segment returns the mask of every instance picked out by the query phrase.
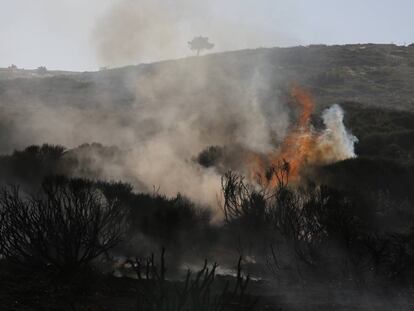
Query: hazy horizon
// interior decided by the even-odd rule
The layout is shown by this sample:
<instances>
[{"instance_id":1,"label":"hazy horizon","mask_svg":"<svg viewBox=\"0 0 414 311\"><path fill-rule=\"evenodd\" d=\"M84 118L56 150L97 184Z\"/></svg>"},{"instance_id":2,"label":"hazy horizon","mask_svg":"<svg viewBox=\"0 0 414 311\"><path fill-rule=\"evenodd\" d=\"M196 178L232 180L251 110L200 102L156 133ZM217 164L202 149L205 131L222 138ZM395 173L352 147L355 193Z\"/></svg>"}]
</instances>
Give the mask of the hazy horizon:
<instances>
[{"instance_id":1,"label":"hazy horizon","mask_svg":"<svg viewBox=\"0 0 414 311\"><path fill-rule=\"evenodd\" d=\"M0 68L15 64L20 68L36 68L43 65L50 69L71 70L75 71L96 70L102 66L114 67L173 58L179 58L194 55L187 45L187 41L198 35L208 36L215 45L213 52L264 47L280 47L315 44L392 43L403 45L412 43L414 36L414 22L410 17L414 4L407 0L378 2L370 0L362 2L355 0L339 3L325 0L309 1L294 0L289 2L264 0L254 1L242 1L230 0L223 4L216 0L205 3L187 0L166 1L130 0L93 0L85 3L80 0L64 0L59 2L48 0L31 1L27 0L0 0L3 9L0 13Z\"/></svg>"}]
</instances>

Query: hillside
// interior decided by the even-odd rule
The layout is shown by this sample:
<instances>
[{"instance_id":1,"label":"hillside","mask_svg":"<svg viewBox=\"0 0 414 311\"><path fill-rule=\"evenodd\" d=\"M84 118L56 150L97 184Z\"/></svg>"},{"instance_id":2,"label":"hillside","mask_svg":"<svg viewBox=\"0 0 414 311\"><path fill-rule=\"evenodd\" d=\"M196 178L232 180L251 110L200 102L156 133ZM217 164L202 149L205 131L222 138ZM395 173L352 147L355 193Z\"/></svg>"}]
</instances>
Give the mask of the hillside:
<instances>
[{"instance_id":1,"label":"hillside","mask_svg":"<svg viewBox=\"0 0 414 311\"><path fill-rule=\"evenodd\" d=\"M414 111L413 96L414 90L409 88L414 77L414 46L404 46L368 44L332 46L318 45L303 47L260 49L230 52L157 63L140 65L88 73L50 71L42 81L25 81L31 78L43 78L33 70L20 70L7 75L8 69L1 69L1 102L4 103L11 88L16 89L34 88L40 98L46 101L52 101L52 98L45 96L44 92L59 94L60 89L73 82L72 89L81 88L84 95L92 95L104 88L114 96L122 90L115 87L124 79L139 78L157 71L166 74L174 72L178 77L183 78L191 73L193 66L203 66L208 82L214 85L216 73L223 73L239 82L248 81L257 70L269 78L267 84L280 88L294 81L311 89L321 105L344 101L356 101L370 105ZM49 79L57 79L51 92L49 85ZM76 103L76 99L65 98L64 101ZM183 87L177 79L177 91ZM189 84L185 86L191 89L194 85ZM99 101L96 97L91 100Z\"/></svg>"},{"instance_id":2,"label":"hillside","mask_svg":"<svg viewBox=\"0 0 414 311\"><path fill-rule=\"evenodd\" d=\"M34 143L49 142L74 146L93 140L107 144L116 144L118 139L110 139L109 135L90 135L74 133L69 140L63 139L62 129L52 130L56 125L52 122L64 123L73 132L83 124L88 124L88 132L101 132L100 126L103 120L124 129L138 121L134 115L143 109L160 105L156 118L161 118L161 111L170 112L178 107L203 107L202 118L210 118L206 131L211 127L219 127L212 114L221 116L233 108L237 111L250 104L245 102L253 99L259 102L260 107L268 118L278 116L282 108L274 108L274 104L283 101L292 84L296 83L310 90L315 98L318 110L335 103L342 103L346 111L369 107L414 112L414 90L411 85L414 80L414 46L404 46L364 44L366 45L318 46L245 50L121 68L94 72L62 74L56 72L40 77L34 74L16 78L12 75L0 80L0 140L2 153ZM150 117L145 117L145 127L140 136L146 136L156 130L157 126ZM70 121L56 120L66 116ZM213 140L207 143L227 143ZM353 102L359 104L347 106ZM231 111L230 117L236 112ZM187 119L191 116L183 115Z\"/></svg>"},{"instance_id":3,"label":"hillside","mask_svg":"<svg viewBox=\"0 0 414 311\"><path fill-rule=\"evenodd\" d=\"M411 188L414 183L414 46L362 45L294 47L237 51L92 72L46 72L0 70L0 187L0 277L0 304L11 310L167 310L170 303L181 300L185 310L368 310L413 310L414 284L414 193ZM204 309L207 301L214 301L216 307Z\"/></svg>"},{"instance_id":4,"label":"hillside","mask_svg":"<svg viewBox=\"0 0 414 311\"><path fill-rule=\"evenodd\" d=\"M0 68L0 80L12 80L20 78L38 78L51 77L59 75L67 75L76 74L76 72L57 70L49 70L45 67L40 67L37 69L21 69L14 65L7 68Z\"/></svg>"}]
</instances>

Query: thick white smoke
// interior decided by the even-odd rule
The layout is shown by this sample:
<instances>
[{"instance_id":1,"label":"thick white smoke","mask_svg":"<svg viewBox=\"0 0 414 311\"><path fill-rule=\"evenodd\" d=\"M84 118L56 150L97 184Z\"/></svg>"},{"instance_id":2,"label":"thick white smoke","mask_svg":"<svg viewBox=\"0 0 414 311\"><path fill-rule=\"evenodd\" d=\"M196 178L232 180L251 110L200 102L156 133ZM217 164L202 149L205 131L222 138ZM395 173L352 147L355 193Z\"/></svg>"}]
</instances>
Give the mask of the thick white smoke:
<instances>
[{"instance_id":1,"label":"thick white smoke","mask_svg":"<svg viewBox=\"0 0 414 311\"><path fill-rule=\"evenodd\" d=\"M324 160L327 162L333 162L355 157L354 144L359 141L355 136L348 132L343 122L344 116L344 110L338 105L336 104L324 110L322 116L323 121L326 128L319 137L318 142L319 146L324 154Z\"/></svg>"}]
</instances>

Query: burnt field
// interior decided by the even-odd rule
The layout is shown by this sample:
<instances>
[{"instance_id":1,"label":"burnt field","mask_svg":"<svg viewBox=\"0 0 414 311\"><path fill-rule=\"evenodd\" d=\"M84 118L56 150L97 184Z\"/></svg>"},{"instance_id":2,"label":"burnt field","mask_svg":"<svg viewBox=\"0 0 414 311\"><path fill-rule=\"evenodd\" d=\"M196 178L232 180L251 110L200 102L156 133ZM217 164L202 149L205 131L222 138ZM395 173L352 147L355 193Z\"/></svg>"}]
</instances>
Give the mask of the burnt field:
<instances>
[{"instance_id":1,"label":"burnt field","mask_svg":"<svg viewBox=\"0 0 414 311\"><path fill-rule=\"evenodd\" d=\"M12 71L0 70L0 304L4 310L206 310L410 310L414 308L414 149L414 104L413 100L414 48L389 45L322 46L247 50L86 73Z\"/></svg>"}]
</instances>

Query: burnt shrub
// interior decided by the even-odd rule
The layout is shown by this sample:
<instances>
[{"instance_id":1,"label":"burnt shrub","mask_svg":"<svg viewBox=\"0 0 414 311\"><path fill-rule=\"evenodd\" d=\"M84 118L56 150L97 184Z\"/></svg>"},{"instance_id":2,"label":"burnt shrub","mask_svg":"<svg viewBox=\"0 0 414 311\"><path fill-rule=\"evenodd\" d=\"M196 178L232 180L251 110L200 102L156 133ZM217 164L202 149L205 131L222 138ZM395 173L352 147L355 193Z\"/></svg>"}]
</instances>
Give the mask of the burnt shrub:
<instances>
[{"instance_id":1,"label":"burnt shrub","mask_svg":"<svg viewBox=\"0 0 414 311\"><path fill-rule=\"evenodd\" d=\"M243 177L233 173L227 173L223 178L224 213L227 227L231 228L234 235L244 243L268 247L267 255L263 258L273 274L279 278L284 277L291 279L292 275L285 274L295 270L300 271L292 276L309 280L351 280L357 282L365 282L373 279L387 281L409 282L414 270L414 242L412 224L413 214L409 200L397 200L388 192L370 192L372 196L363 192L370 188L361 186L372 176L353 177L354 187L345 187L341 190L322 185L309 184L293 187L279 179L279 183L273 188L261 185L252 186L246 183ZM346 166L350 161L345 161L335 166ZM372 169L369 165L360 171L368 171ZM254 255L264 255L256 249ZM365 163L365 159L360 159L357 163ZM344 174L354 174L349 169ZM392 183L388 179L390 190ZM385 181L378 181L386 186Z\"/></svg>"},{"instance_id":2,"label":"burnt shrub","mask_svg":"<svg viewBox=\"0 0 414 311\"><path fill-rule=\"evenodd\" d=\"M0 252L2 257L26 266L31 266L39 268L50 268L63 272L75 271L89 265L93 260L117 245L122 237L124 211L117 200L108 201L94 185L94 183L83 179L68 179L64 177L50 177L44 180L41 193L36 196L21 192L18 187L4 187L0 193Z\"/></svg>"},{"instance_id":3,"label":"burnt shrub","mask_svg":"<svg viewBox=\"0 0 414 311\"><path fill-rule=\"evenodd\" d=\"M186 310L191 311L224 311L229 310L248 311L252 311L256 309L257 299L252 297L247 291L250 279L250 277L244 275L241 264L243 259L239 258L237 269L237 274L233 282L218 279L216 274L217 264L208 265L207 260L199 271L195 272L188 270L182 282L176 282L168 281L166 275L167 270L166 265L165 252L163 248L159 262L156 262L153 254L144 261L140 260L136 260L132 263L137 274L137 278L142 282L138 289L137 305L139 310L152 311L161 311L165 310L178 311L182 311Z\"/></svg>"},{"instance_id":4,"label":"burnt shrub","mask_svg":"<svg viewBox=\"0 0 414 311\"><path fill-rule=\"evenodd\" d=\"M210 167L216 165L217 163L223 155L223 148L218 146L210 146L198 154L197 158L197 162L201 165L205 167Z\"/></svg>"},{"instance_id":5,"label":"burnt shrub","mask_svg":"<svg viewBox=\"0 0 414 311\"><path fill-rule=\"evenodd\" d=\"M129 222L130 234L141 233L152 239L160 245L164 245L167 247L173 244L179 249L181 245L192 245L195 241L202 242L206 241L211 228L210 227L211 213L208 209L198 206L185 197L179 194L171 198L156 193L152 194L147 194L142 193L138 194L134 194L129 203Z\"/></svg>"},{"instance_id":6,"label":"burnt shrub","mask_svg":"<svg viewBox=\"0 0 414 311\"><path fill-rule=\"evenodd\" d=\"M121 182L116 182L96 181L96 187L100 189L108 202L118 202L126 212L125 223L125 240L115 250L127 256L142 255L143 252L147 252L154 247L166 246L178 255L183 256L185 251L198 250L207 250L208 246L215 242L217 238L218 231L216 226L211 225L211 219L212 213L210 209L199 205L193 202L181 194L171 197L167 197L156 192L150 193L137 193L133 191L133 187L129 184Z\"/></svg>"},{"instance_id":7,"label":"burnt shrub","mask_svg":"<svg viewBox=\"0 0 414 311\"><path fill-rule=\"evenodd\" d=\"M361 245L360 239L364 234L365 227L364 220L366 216L359 208L357 204L339 191L325 186L318 186L311 184L300 187L290 187L287 182L288 172L286 164L271 172L268 179L272 179L271 175L275 174L278 181L276 187L272 187L260 185L253 186L246 183L243 177L230 172L223 177L224 213L227 227L232 229L233 234L246 245L257 245L253 255L259 258L264 259L273 272L277 270L280 278L281 270L290 271L302 267L301 277L309 276L322 275L327 279L343 277L343 268L356 260L354 254L358 251ZM351 269L346 273L355 273L355 269ZM258 239L263 242L257 244ZM267 249L267 254L262 249ZM321 274L322 269L326 272Z\"/></svg>"}]
</instances>

